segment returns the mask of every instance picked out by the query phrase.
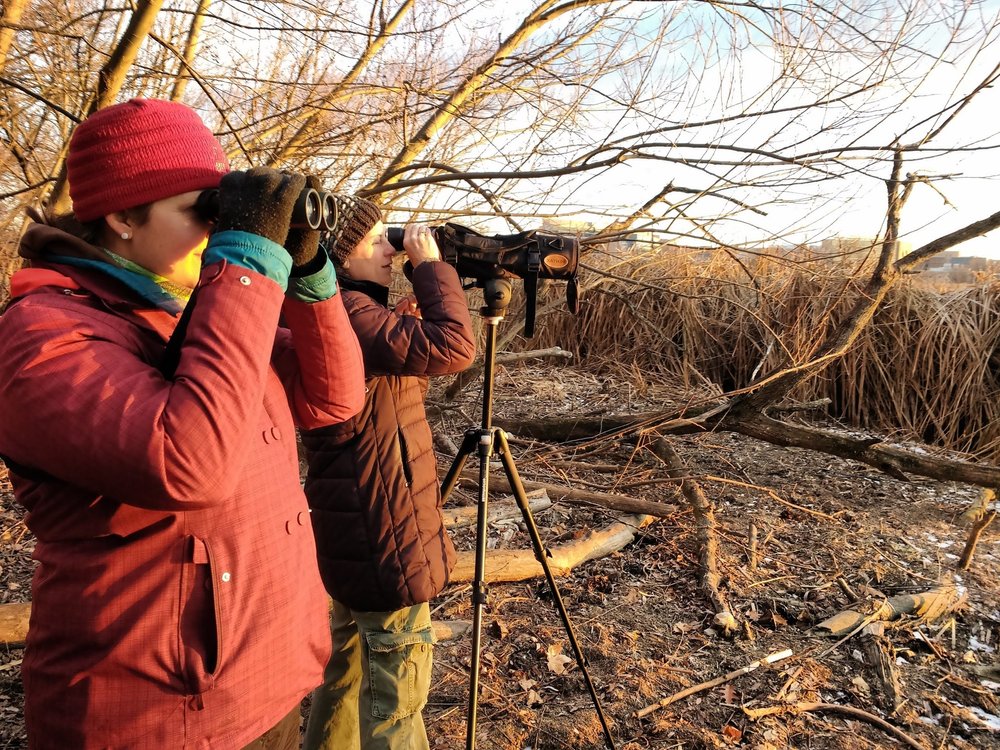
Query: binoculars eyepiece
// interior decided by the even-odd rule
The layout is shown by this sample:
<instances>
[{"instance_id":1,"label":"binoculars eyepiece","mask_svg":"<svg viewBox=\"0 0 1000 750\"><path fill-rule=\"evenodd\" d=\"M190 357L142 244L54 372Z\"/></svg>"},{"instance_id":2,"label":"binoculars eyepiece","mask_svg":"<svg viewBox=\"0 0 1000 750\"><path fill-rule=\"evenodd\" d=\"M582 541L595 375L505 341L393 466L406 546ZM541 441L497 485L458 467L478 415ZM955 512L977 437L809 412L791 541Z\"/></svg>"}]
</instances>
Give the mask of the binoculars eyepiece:
<instances>
[{"instance_id":1,"label":"binoculars eyepiece","mask_svg":"<svg viewBox=\"0 0 1000 750\"><path fill-rule=\"evenodd\" d=\"M289 229L333 230L337 222L337 205L332 193L306 188L299 195L293 208ZM195 202L194 209L201 219L210 223L217 222L219 214L219 189L209 189L201 192Z\"/></svg>"}]
</instances>

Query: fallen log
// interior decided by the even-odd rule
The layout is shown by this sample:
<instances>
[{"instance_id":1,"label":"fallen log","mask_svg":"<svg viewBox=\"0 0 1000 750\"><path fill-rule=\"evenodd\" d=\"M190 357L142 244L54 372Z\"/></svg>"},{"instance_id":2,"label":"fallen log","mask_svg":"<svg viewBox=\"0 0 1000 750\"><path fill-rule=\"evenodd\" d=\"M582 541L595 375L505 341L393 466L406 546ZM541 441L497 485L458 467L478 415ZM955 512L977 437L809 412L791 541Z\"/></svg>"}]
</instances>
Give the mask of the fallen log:
<instances>
[{"instance_id":1,"label":"fallen log","mask_svg":"<svg viewBox=\"0 0 1000 750\"><path fill-rule=\"evenodd\" d=\"M650 501L612 494L585 490L550 483L526 480L522 478L522 483L527 493L533 490L544 490L551 501L571 504L595 506L632 514L649 515L660 517L671 517L679 511L677 506L655 501ZM510 485L505 474L490 475L489 486L505 492L511 492ZM478 471L465 469L460 476L465 487L471 482L474 486L478 486Z\"/></svg>"},{"instance_id":2,"label":"fallen log","mask_svg":"<svg viewBox=\"0 0 1000 750\"><path fill-rule=\"evenodd\" d=\"M816 625L816 630L826 630L830 636L843 636L872 622L894 621L905 615L912 615L927 621L931 621L955 609L965 601L965 595L954 586L944 585L925 592L898 595L885 600L869 614L853 609L845 610Z\"/></svg>"},{"instance_id":3,"label":"fallen log","mask_svg":"<svg viewBox=\"0 0 1000 750\"><path fill-rule=\"evenodd\" d=\"M17 603L8 603L0 605L0 642L10 647L23 647L27 633L31 607L30 602L19 602Z\"/></svg>"},{"instance_id":4,"label":"fallen log","mask_svg":"<svg viewBox=\"0 0 1000 750\"><path fill-rule=\"evenodd\" d=\"M457 507L446 507L441 510L445 527L449 529L460 528L475 524L477 519L478 503L472 505ZM522 517L521 511L514 498L505 498L495 501L489 501L487 507L487 522L491 523L512 519L518 519ZM546 494L543 488L530 491L526 491L529 509L533 515L552 506L552 502Z\"/></svg>"},{"instance_id":5,"label":"fallen log","mask_svg":"<svg viewBox=\"0 0 1000 750\"><path fill-rule=\"evenodd\" d=\"M583 563L606 556L625 547L634 540L638 531L655 520L649 516L624 516L617 521L599 529L587 531L581 538L548 547L548 564L554 576L564 576ZM532 548L512 550L488 550L485 559L485 579L489 582L513 582L543 577L544 572ZM452 583L472 582L474 574L475 551L458 552L458 558L450 579Z\"/></svg>"},{"instance_id":6,"label":"fallen log","mask_svg":"<svg viewBox=\"0 0 1000 750\"><path fill-rule=\"evenodd\" d=\"M496 425L519 436L555 442L568 442L614 435L629 435L652 429L662 435L700 434L712 430L738 433L784 447L799 447L857 461L871 466L896 478L906 479L908 474L923 476L944 481L956 481L983 487L1000 487L1000 466L976 463L934 455L884 443L881 438L857 438L833 431L783 422L760 414L732 414L725 403L673 412L656 412L621 416L605 415L534 419L494 420Z\"/></svg>"}]
</instances>

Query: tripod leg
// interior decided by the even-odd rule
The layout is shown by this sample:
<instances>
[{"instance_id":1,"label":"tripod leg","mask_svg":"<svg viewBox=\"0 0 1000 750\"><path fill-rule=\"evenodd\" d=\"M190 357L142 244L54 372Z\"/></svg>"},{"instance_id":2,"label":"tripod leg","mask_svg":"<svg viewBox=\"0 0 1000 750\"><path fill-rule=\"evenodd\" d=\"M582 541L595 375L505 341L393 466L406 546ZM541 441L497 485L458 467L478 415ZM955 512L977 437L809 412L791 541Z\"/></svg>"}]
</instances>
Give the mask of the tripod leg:
<instances>
[{"instance_id":1,"label":"tripod leg","mask_svg":"<svg viewBox=\"0 0 1000 750\"><path fill-rule=\"evenodd\" d=\"M441 490L442 502L448 498L456 483L460 473L465 464L468 457L475 449L479 441L479 431L470 429L465 432L462 444L453 460L451 465L442 481Z\"/></svg>"},{"instance_id":2,"label":"tripod leg","mask_svg":"<svg viewBox=\"0 0 1000 750\"><path fill-rule=\"evenodd\" d=\"M532 541L536 557L541 565L586 685L591 697L605 736L607 747L616 750L608 723L602 709L596 690L586 666L586 660L580 647L548 562L548 556L531 513L526 494L518 473L504 431L496 428L494 434L496 445L496 450L500 455L507 477Z\"/></svg>"},{"instance_id":3,"label":"tripod leg","mask_svg":"<svg viewBox=\"0 0 1000 750\"><path fill-rule=\"evenodd\" d=\"M466 750L474 750L477 714L481 645L482 613L487 597L485 578L485 562L487 541L488 495L489 470L493 441L488 430L470 431L466 433L466 442L471 432L478 439L479 455L479 489L477 515L476 549L474 575L472 586L473 615L472 630L472 647L470 667L470 686L466 746Z\"/></svg>"}]
</instances>

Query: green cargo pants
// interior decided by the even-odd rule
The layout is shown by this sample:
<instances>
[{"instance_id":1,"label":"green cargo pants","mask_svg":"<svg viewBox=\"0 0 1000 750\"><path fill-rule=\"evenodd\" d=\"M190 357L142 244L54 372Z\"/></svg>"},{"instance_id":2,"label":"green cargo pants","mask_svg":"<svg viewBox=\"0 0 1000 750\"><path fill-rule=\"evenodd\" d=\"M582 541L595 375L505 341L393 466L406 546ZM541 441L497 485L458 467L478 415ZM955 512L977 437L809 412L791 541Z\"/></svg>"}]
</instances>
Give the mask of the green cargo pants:
<instances>
[{"instance_id":1,"label":"green cargo pants","mask_svg":"<svg viewBox=\"0 0 1000 750\"><path fill-rule=\"evenodd\" d=\"M314 690L303 750L427 750L428 743L421 713L427 699L430 683L433 639L429 607L426 603L392 612L358 612L334 601L331 612L332 655L324 674L324 684Z\"/></svg>"}]
</instances>

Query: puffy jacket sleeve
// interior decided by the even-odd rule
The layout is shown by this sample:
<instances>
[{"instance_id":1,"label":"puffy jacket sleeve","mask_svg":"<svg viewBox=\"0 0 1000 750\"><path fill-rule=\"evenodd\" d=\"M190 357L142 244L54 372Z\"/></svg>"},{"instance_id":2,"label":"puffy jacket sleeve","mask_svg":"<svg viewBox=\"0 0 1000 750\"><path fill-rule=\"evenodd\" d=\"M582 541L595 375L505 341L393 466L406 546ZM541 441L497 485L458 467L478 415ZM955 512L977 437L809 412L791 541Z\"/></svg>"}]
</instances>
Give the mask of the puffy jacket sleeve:
<instances>
[{"instance_id":1,"label":"puffy jacket sleeve","mask_svg":"<svg viewBox=\"0 0 1000 750\"><path fill-rule=\"evenodd\" d=\"M286 297L283 317L288 326L279 330L275 345L274 364L285 388L296 424L303 429L312 429L349 420L363 407L365 395L364 370L359 343L348 318L341 293L323 301L309 303Z\"/></svg>"},{"instance_id":2,"label":"puffy jacket sleeve","mask_svg":"<svg viewBox=\"0 0 1000 750\"><path fill-rule=\"evenodd\" d=\"M472 363L475 353L475 341L465 293L455 269L445 262L423 262L414 269L412 278L414 293L420 307L421 317L399 314L379 304L365 294L345 292L350 319L360 343L367 377L392 374L408 376L440 375L461 372Z\"/></svg>"},{"instance_id":3,"label":"puffy jacket sleeve","mask_svg":"<svg viewBox=\"0 0 1000 750\"><path fill-rule=\"evenodd\" d=\"M69 484L140 507L161 510L182 510L209 506L230 497L241 475L248 446L258 426L268 380L280 311L285 296L279 284L258 273L223 261L205 268L173 380L166 380L157 368L157 352L148 348L148 335L83 294L31 293L0 316L0 454Z\"/></svg>"}]
</instances>

